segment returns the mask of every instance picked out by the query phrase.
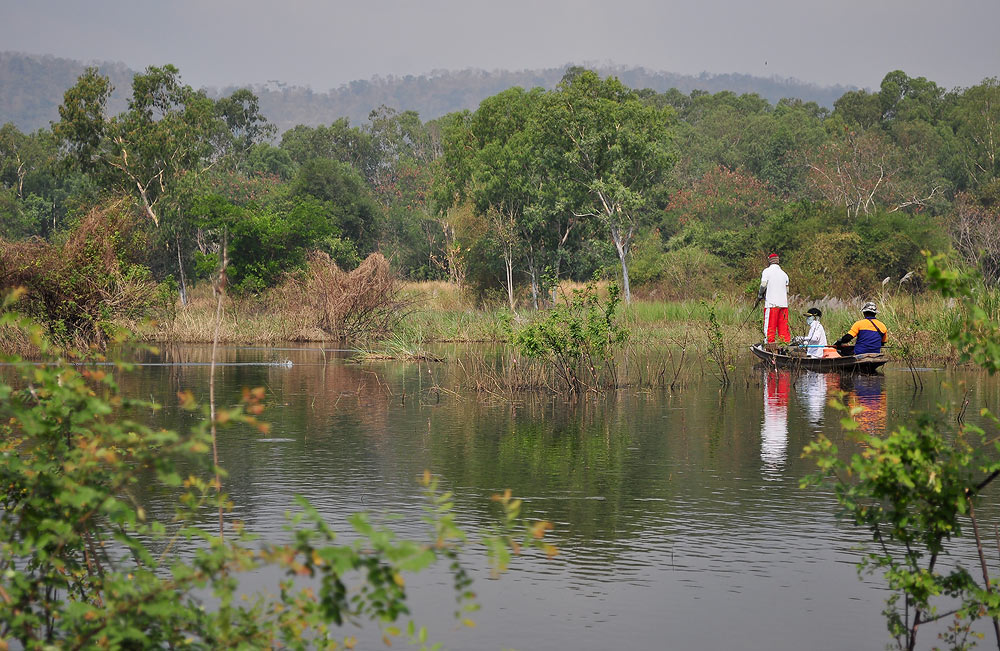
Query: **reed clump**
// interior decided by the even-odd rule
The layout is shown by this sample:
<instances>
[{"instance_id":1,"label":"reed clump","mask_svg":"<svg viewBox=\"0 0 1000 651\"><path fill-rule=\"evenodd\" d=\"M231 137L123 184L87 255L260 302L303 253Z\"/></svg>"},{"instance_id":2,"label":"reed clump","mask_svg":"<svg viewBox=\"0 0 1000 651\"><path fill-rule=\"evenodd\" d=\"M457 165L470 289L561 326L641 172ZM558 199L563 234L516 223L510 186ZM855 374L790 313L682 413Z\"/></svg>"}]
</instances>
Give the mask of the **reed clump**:
<instances>
[{"instance_id":1,"label":"reed clump","mask_svg":"<svg viewBox=\"0 0 1000 651\"><path fill-rule=\"evenodd\" d=\"M631 341L625 342L612 358L605 359L601 365L592 367L593 373L579 373L575 387L567 382L565 372L549 360L523 355L504 344L494 351L473 353L456 359L456 380L461 390L473 392L489 400L516 402L523 398L541 395L564 396L575 399L623 390L676 392L690 386L696 379L705 375L702 360L694 351L697 344L690 335L653 350L646 345Z\"/></svg>"},{"instance_id":2,"label":"reed clump","mask_svg":"<svg viewBox=\"0 0 1000 651\"><path fill-rule=\"evenodd\" d=\"M460 372L459 385L489 399L512 402L520 395L541 392L553 394L560 393L562 389L562 382L556 375L553 368L523 357L509 350L495 355L476 353L457 361Z\"/></svg>"},{"instance_id":3,"label":"reed clump","mask_svg":"<svg viewBox=\"0 0 1000 651\"><path fill-rule=\"evenodd\" d=\"M397 334L395 334L383 340L374 348L362 350L351 356L352 361L360 363L374 361L440 362L445 362L444 358L436 354L423 349L420 342L409 340Z\"/></svg>"}]
</instances>

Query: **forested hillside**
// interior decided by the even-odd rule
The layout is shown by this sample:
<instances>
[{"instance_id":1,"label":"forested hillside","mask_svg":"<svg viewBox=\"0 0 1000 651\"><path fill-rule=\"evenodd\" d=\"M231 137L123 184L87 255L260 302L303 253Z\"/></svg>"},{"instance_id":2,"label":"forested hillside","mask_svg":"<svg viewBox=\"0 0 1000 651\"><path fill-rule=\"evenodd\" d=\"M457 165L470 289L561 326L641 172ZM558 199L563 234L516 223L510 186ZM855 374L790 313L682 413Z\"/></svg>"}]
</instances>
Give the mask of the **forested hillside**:
<instances>
[{"instance_id":1,"label":"forested hillside","mask_svg":"<svg viewBox=\"0 0 1000 651\"><path fill-rule=\"evenodd\" d=\"M354 125L365 122L372 108L383 105L402 111L413 110L424 119L433 119L458 110L474 110L483 99L512 87L553 89L565 74L566 67L535 70L485 72L481 70L440 71L418 76L384 77L355 81L324 93L298 87L258 86L253 88L260 98L262 112L282 130L301 124L313 126L347 116ZM598 66L593 69L603 76L614 75L634 89L648 88L661 93L674 88L686 93L696 90L711 92L730 91L738 94L755 93L774 103L785 97L795 97L829 107L848 87L821 87L789 79L765 78L736 74L705 74L694 76L654 71L638 68ZM231 93L234 88L227 88L221 94Z\"/></svg>"},{"instance_id":2,"label":"forested hillside","mask_svg":"<svg viewBox=\"0 0 1000 651\"><path fill-rule=\"evenodd\" d=\"M24 132L49 127L51 121L58 120L57 108L62 101L63 94L84 71L87 65L95 65L110 78L115 90L108 102L108 110L115 112L124 110L130 91L132 78L135 73L122 63L103 62L86 64L78 61L50 56L29 55L13 52L0 52L0 124L11 122Z\"/></svg>"},{"instance_id":3,"label":"forested hillside","mask_svg":"<svg viewBox=\"0 0 1000 651\"><path fill-rule=\"evenodd\" d=\"M457 110L474 110L483 99L514 86L554 88L567 69L563 67L534 70L485 72L481 70L439 71L420 76L384 77L356 81L325 91L285 85L278 81L251 87L259 99L262 112L281 132L299 124L314 126L347 117L353 125L365 122L372 109L384 105L400 111L415 110L423 120L433 119ZM34 131L58 119L57 108L62 101L65 89L72 85L88 64L68 59L0 51L0 124L11 122L22 131ZM790 79L764 78L735 74L705 74L693 76L623 67L594 67L603 76L614 75L634 89L647 88L660 92L675 88L685 93L697 90L712 92L727 90L738 94L755 93L773 103L785 97L794 97L830 108L847 87L821 87ZM108 111L123 111L134 72L121 63L99 63L99 70L110 78L115 89L108 103ZM210 97L230 95L237 86L220 89L206 89Z\"/></svg>"}]
</instances>

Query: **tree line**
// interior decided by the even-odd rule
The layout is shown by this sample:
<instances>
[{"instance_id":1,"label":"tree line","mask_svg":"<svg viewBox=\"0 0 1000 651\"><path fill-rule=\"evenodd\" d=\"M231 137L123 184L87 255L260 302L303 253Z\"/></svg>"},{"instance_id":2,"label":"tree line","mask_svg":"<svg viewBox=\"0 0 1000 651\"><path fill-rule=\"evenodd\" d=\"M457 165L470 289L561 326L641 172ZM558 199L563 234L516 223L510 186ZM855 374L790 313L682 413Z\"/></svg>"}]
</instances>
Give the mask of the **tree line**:
<instances>
[{"instance_id":1,"label":"tree line","mask_svg":"<svg viewBox=\"0 0 1000 651\"><path fill-rule=\"evenodd\" d=\"M485 298L542 306L559 280L615 275L629 301L634 290L670 298L744 290L767 251L778 250L795 277L797 294L857 296L886 277L901 278L921 265L920 251L955 249L995 284L1000 276L998 124L1000 120L1000 83L994 78L968 88L946 90L932 81L896 70L887 74L878 90L845 92L830 109L794 98L771 103L755 94L639 90L581 67L569 68L554 90L511 88L487 98L476 108L424 122L416 112L377 107L360 126L344 118L327 125L294 127L279 135L249 88L215 99L183 83L178 69L166 64L134 76L126 110L109 111L112 81L91 67L66 92L52 127L25 134L9 123L0 128L0 236L9 240L37 237L58 241L93 206L114 197L129 196L141 216L142 246L128 253L183 293L217 267L223 247L228 254L232 287L242 293L262 292L305 263L308 251L321 250L347 269L375 250L387 255L400 275L410 279L447 279Z\"/></svg>"}]
</instances>

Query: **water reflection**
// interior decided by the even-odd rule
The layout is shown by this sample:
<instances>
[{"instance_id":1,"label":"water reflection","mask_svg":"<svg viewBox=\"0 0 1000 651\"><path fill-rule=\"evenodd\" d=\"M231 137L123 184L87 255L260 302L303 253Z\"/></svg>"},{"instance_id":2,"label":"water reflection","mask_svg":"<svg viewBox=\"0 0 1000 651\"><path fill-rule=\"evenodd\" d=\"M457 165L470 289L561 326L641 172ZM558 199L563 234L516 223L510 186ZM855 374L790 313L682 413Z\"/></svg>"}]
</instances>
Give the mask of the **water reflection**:
<instances>
[{"instance_id":1,"label":"water reflection","mask_svg":"<svg viewBox=\"0 0 1000 651\"><path fill-rule=\"evenodd\" d=\"M829 389L827 378L828 374L809 371L800 372L794 384L796 393L802 403L809 422L815 431L822 425L825 407L828 400L828 393Z\"/></svg>"},{"instance_id":2,"label":"water reflection","mask_svg":"<svg viewBox=\"0 0 1000 651\"><path fill-rule=\"evenodd\" d=\"M764 381L764 409L761 431L761 456L765 477L778 473L784 468L787 458L788 434L788 402L791 383L791 372L772 369L766 373Z\"/></svg>"},{"instance_id":3,"label":"water reflection","mask_svg":"<svg viewBox=\"0 0 1000 651\"><path fill-rule=\"evenodd\" d=\"M789 432L789 393L793 389L802 408L802 414L809 425L809 431L815 433L823 431L825 409L829 399L843 392L845 402L849 408L861 407L855 417L863 432L880 435L886 431L887 411L887 400L884 375L855 375L827 374L808 371L795 372L769 368L763 377L763 417L761 425L761 447L760 454L764 479L777 479L788 462Z\"/></svg>"},{"instance_id":4,"label":"water reflection","mask_svg":"<svg viewBox=\"0 0 1000 651\"><path fill-rule=\"evenodd\" d=\"M468 559L483 606L473 632L455 632L447 576L431 573L406 578L416 598L414 616L451 649L608 649L627 641L630 648L664 648L664 631L670 632L670 648L726 648L734 646L760 650L874 648L882 645L885 627L879 614L885 592L856 578L857 531L837 525L831 495L799 489L797 480L815 468L799 451L821 432L849 453L854 442L844 437L837 417L824 418L826 399L842 389L849 404L865 407L860 417L866 430L880 432L900 413L907 375L851 377L774 370L752 375L723 392L709 380L669 394L622 392L572 404L558 397L494 404L458 387L458 364L349 364L317 351L222 350L219 359L234 362L292 359L294 367L228 366L217 369L216 392L220 404L237 404L242 386L266 386L270 435L229 428L219 434L220 461L229 472L225 487L236 505L236 515L267 540L284 537L284 515L296 493L306 496L338 533L350 537L345 517L360 510L401 514L391 525L404 537L423 537L422 504L414 478L428 468L456 495L455 517L465 530L475 533L494 523L498 511L489 496L508 488L524 500L525 515L554 522L560 555L552 561L522 557L501 581L490 581L481 559ZM152 397L166 406L153 417L157 424L185 431L197 415L177 408L176 391L188 390L207 398L208 370L205 366L144 367L120 380L128 395ZM209 347L177 347L148 359L191 362L209 360ZM142 497L159 516L170 519L170 497L151 487ZM992 380L975 384L977 404L1000 403L1000 384ZM931 383L915 409L949 398ZM381 645L376 632L359 636L365 649Z\"/></svg>"},{"instance_id":5,"label":"water reflection","mask_svg":"<svg viewBox=\"0 0 1000 651\"><path fill-rule=\"evenodd\" d=\"M886 432L887 414L887 400L885 384L885 376L877 374L873 375L846 375L838 377L838 390L846 392L846 404L852 408L860 406L861 410L855 417L861 431L871 434L882 434Z\"/></svg>"}]
</instances>

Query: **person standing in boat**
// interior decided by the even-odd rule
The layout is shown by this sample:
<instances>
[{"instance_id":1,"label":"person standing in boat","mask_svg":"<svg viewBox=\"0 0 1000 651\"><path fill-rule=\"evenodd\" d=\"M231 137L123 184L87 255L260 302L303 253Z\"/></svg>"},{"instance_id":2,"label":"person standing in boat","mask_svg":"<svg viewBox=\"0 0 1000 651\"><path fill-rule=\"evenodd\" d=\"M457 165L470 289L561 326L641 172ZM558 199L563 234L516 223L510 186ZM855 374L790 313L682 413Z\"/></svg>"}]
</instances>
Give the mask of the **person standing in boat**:
<instances>
[{"instance_id":1,"label":"person standing in boat","mask_svg":"<svg viewBox=\"0 0 1000 651\"><path fill-rule=\"evenodd\" d=\"M764 331L766 343L775 343L776 337L785 343L789 343L791 339L788 321L788 308L787 291L789 280L787 274L779 267L779 257L777 253L771 253L768 257L769 266L762 273L760 285L758 292L758 300L764 299Z\"/></svg>"},{"instance_id":2,"label":"person standing in boat","mask_svg":"<svg viewBox=\"0 0 1000 651\"><path fill-rule=\"evenodd\" d=\"M824 349L827 345L827 339L825 329L820 320L822 313L820 309L813 307L804 313L809 329L807 334L803 337L797 337L791 342L800 345L806 346L807 356L815 358L824 358Z\"/></svg>"},{"instance_id":3,"label":"person standing in boat","mask_svg":"<svg viewBox=\"0 0 1000 651\"><path fill-rule=\"evenodd\" d=\"M868 301L862 307L862 319L856 321L848 332L835 342L834 346L839 347L848 343L857 336L854 348L854 355L873 353L877 354L881 352L881 348L887 341L887 328L884 323L875 318L877 314L877 307L874 302Z\"/></svg>"}]
</instances>

